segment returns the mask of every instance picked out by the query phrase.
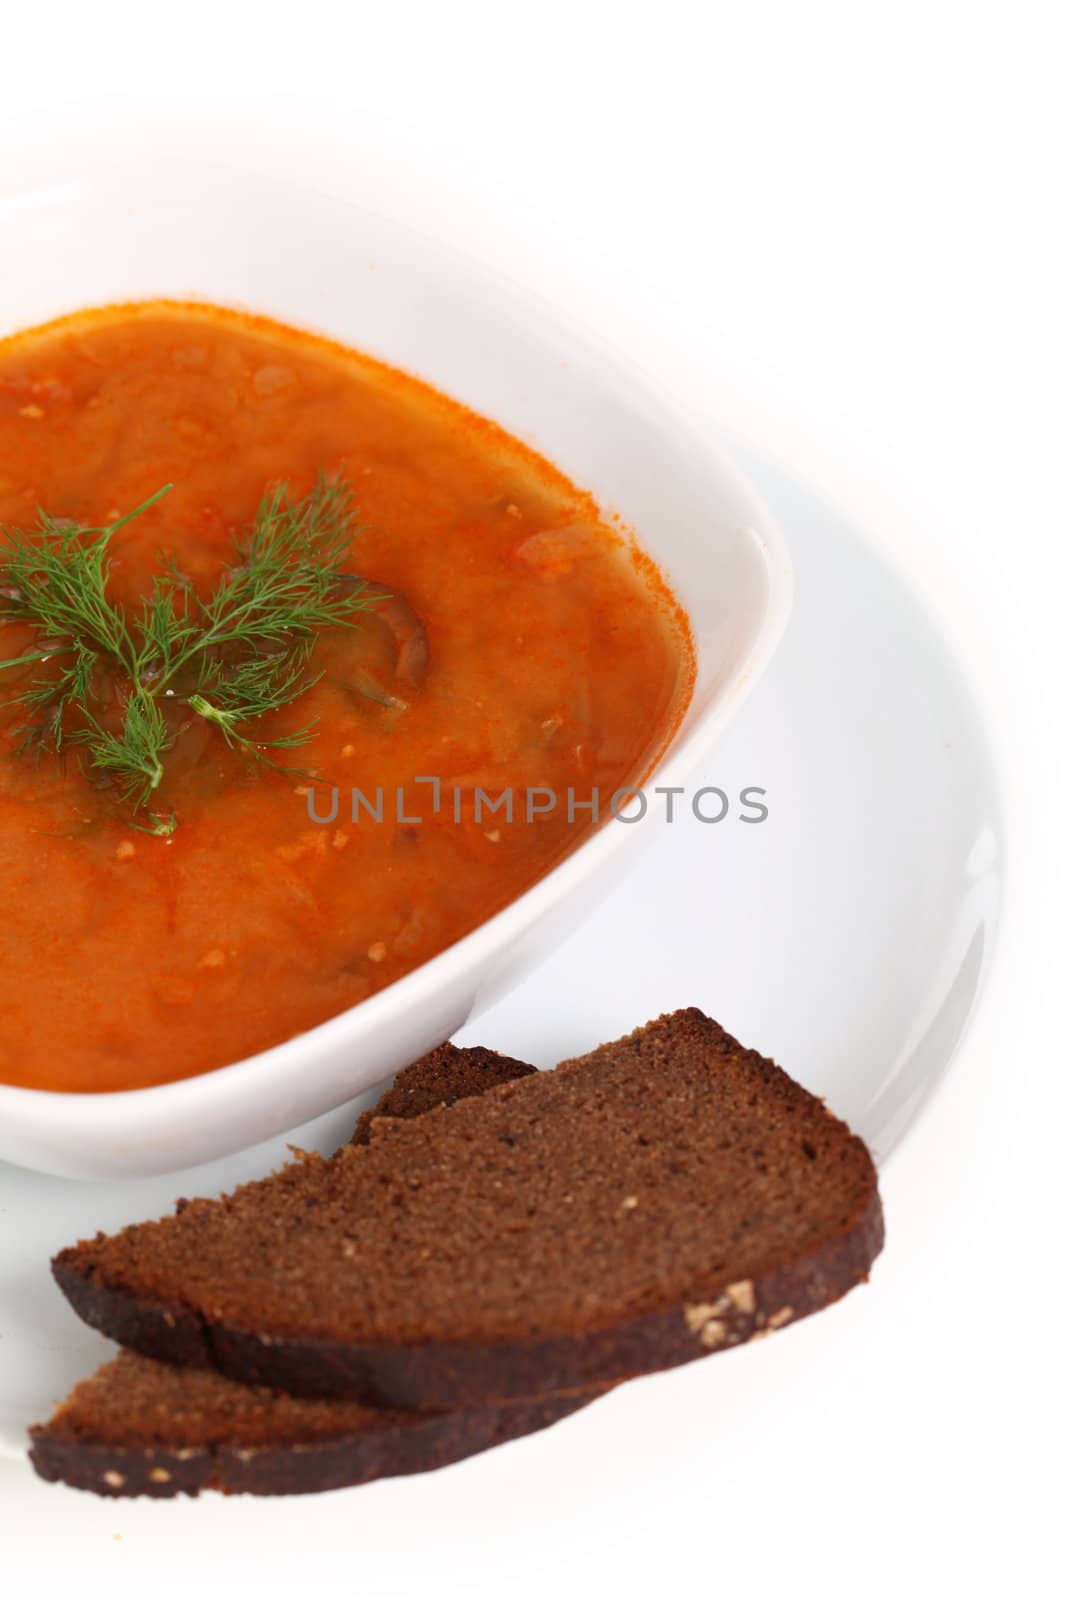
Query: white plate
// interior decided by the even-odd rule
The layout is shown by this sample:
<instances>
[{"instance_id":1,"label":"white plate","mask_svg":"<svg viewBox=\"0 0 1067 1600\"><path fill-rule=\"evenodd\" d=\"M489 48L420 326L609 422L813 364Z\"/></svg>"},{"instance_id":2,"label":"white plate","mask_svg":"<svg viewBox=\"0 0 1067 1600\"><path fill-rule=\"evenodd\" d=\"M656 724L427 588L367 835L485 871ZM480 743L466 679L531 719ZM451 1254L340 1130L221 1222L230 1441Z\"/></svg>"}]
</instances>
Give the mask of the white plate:
<instances>
[{"instance_id":1,"label":"white plate","mask_svg":"<svg viewBox=\"0 0 1067 1600\"><path fill-rule=\"evenodd\" d=\"M883 1160L940 1080L969 1021L987 966L997 907L1000 843L997 787L981 724L950 653L916 596L862 534L805 488L733 445L787 532L797 568L797 603L788 635L764 682L702 776L733 800L746 785L766 788L769 817L759 825L738 821L737 807L717 826L686 816L665 827L638 867L556 953L470 1030L471 1038L548 1066L678 1005L700 1004L743 1040L776 1057L851 1122ZM108 1344L77 1322L49 1278L48 1259L56 1249L86 1234L166 1212L179 1195L217 1192L269 1169L285 1156L281 1139L184 1174L89 1186L0 1166L0 1453L21 1455L26 1428L108 1353ZM351 1127L355 1106L289 1136L303 1147L334 1148Z\"/></svg>"}]
</instances>

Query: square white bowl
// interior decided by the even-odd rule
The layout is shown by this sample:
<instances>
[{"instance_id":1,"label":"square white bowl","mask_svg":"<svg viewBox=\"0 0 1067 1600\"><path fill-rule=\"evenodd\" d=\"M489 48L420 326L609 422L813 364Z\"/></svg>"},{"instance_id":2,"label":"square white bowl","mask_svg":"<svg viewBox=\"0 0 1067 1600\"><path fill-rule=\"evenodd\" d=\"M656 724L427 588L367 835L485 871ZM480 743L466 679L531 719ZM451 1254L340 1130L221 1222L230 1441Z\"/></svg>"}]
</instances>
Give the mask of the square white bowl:
<instances>
[{"instance_id":1,"label":"square white bowl","mask_svg":"<svg viewBox=\"0 0 1067 1600\"><path fill-rule=\"evenodd\" d=\"M698 767L764 668L785 628L792 597L791 568L782 536L749 484L638 371L536 298L396 223L318 193L212 167L181 163L137 162L0 199L0 336L91 305L159 297L230 303L326 333L428 380L528 442L624 519L663 571L688 612L698 654L693 700L654 776L655 786L680 785ZM68 1177L99 1178L172 1171L247 1147L345 1103L449 1036L517 979L592 907L648 839L665 799L651 790L641 823L611 820L517 901L408 976L324 1024L244 1061L160 1087L91 1096L0 1086L0 1159Z\"/></svg>"}]
</instances>

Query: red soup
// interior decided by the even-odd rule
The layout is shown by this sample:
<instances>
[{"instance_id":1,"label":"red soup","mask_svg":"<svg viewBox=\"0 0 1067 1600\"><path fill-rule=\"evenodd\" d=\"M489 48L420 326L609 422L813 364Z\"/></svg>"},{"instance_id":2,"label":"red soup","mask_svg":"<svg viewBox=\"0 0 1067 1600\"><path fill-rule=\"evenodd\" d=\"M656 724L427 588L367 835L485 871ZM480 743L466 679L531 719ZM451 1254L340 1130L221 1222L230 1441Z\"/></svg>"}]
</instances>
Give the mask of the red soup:
<instances>
[{"instance_id":1,"label":"red soup","mask_svg":"<svg viewBox=\"0 0 1067 1600\"><path fill-rule=\"evenodd\" d=\"M89 312L0 342L0 878L4 907L0 972L0 1082L41 1088L97 1092L145 1086L204 1072L271 1046L353 1005L439 952L518 896L589 834L593 790L606 816L611 795L646 776L685 710L694 663L684 616L652 563L558 470L498 428L417 380L307 333L218 308L154 303Z\"/></svg>"}]
</instances>

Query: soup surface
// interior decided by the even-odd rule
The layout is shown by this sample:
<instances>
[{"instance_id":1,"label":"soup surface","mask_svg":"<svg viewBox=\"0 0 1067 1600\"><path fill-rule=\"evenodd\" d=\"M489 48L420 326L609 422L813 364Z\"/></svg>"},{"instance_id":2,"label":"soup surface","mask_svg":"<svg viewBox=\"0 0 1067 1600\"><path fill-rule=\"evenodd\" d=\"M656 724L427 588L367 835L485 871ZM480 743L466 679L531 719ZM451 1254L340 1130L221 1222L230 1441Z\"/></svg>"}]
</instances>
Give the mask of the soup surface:
<instances>
[{"instance_id":1,"label":"soup surface","mask_svg":"<svg viewBox=\"0 0 1067 1600\"><path fill-rule=\"evenodd\" d=\"M646 777L685 708L693 674L686 620L652 564L557 470L496 427L418 381L322 339L232 311L159 302L90 312L0 342L0 525L34 536L39 510L82 528L110 526L169 483L171 492L113 534L108 592L132 617L168 561L197 595L210 593L234 566L264 493L281 484L303 497L323 474L350 485L356 509L345 569L369 581L355 627L322 628L312 641L312 687L255 722L257 746L312 727L302 746L268 753L291 771L268 767L172 693L165 771L147 806L136 810L72 743L26 752L24 695L72 641L44 641L16 616L0 623L0 662L41 651L41 660L0 670L0 1082L57 1090L100 1091L146 1086L203 1072L276 1044L358 1002L435 954L514 899L585 838L595 822L583 803L599 790L602 820L613 792ZM124 688L93 686L102 723Z\"/></svg>"}]
</instances>

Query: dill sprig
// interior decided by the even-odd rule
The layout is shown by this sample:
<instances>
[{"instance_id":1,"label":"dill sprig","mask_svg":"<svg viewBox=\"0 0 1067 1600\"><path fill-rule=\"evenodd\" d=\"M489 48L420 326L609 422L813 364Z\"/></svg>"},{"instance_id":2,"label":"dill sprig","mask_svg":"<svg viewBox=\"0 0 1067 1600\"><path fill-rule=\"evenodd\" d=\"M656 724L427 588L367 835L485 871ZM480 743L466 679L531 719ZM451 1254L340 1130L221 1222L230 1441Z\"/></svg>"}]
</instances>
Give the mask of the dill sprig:
<instances>
[{"instance_id":1,"label":"dill sprig","mask_svg":"<svg viewBox=\"0 0 1067 1600\"><path fill-rule=\"evenodd\" d=\"M266 765L277 765L270 752L296 748L312 737L314 722L278 739L257 738L256 721L298 699L318 680L309 663L320 629L352 625L358 612L373 599L343 568L354 533L354 508L347 484L320 479L308 496L294 501L283 484L264 495L248 536L236 543L234 563L205 599L173 563L155 577L150 593L133 616L110 595L110 546L115 533L159 501L170 485L107 528L84 528L40 514L34 531L0 529L0 621L29 625L35 632L33 649L0 661L0 670L35 666L49 669L6 703L24 708L30 719L18 730L20 750L40 753L73 747L91 769L137 812L145 809L164 779L167 758L189 713L216 727L227 744ZM148 832L173 832L174 817L150 811Z\"/></svg>"}]
</instances>

